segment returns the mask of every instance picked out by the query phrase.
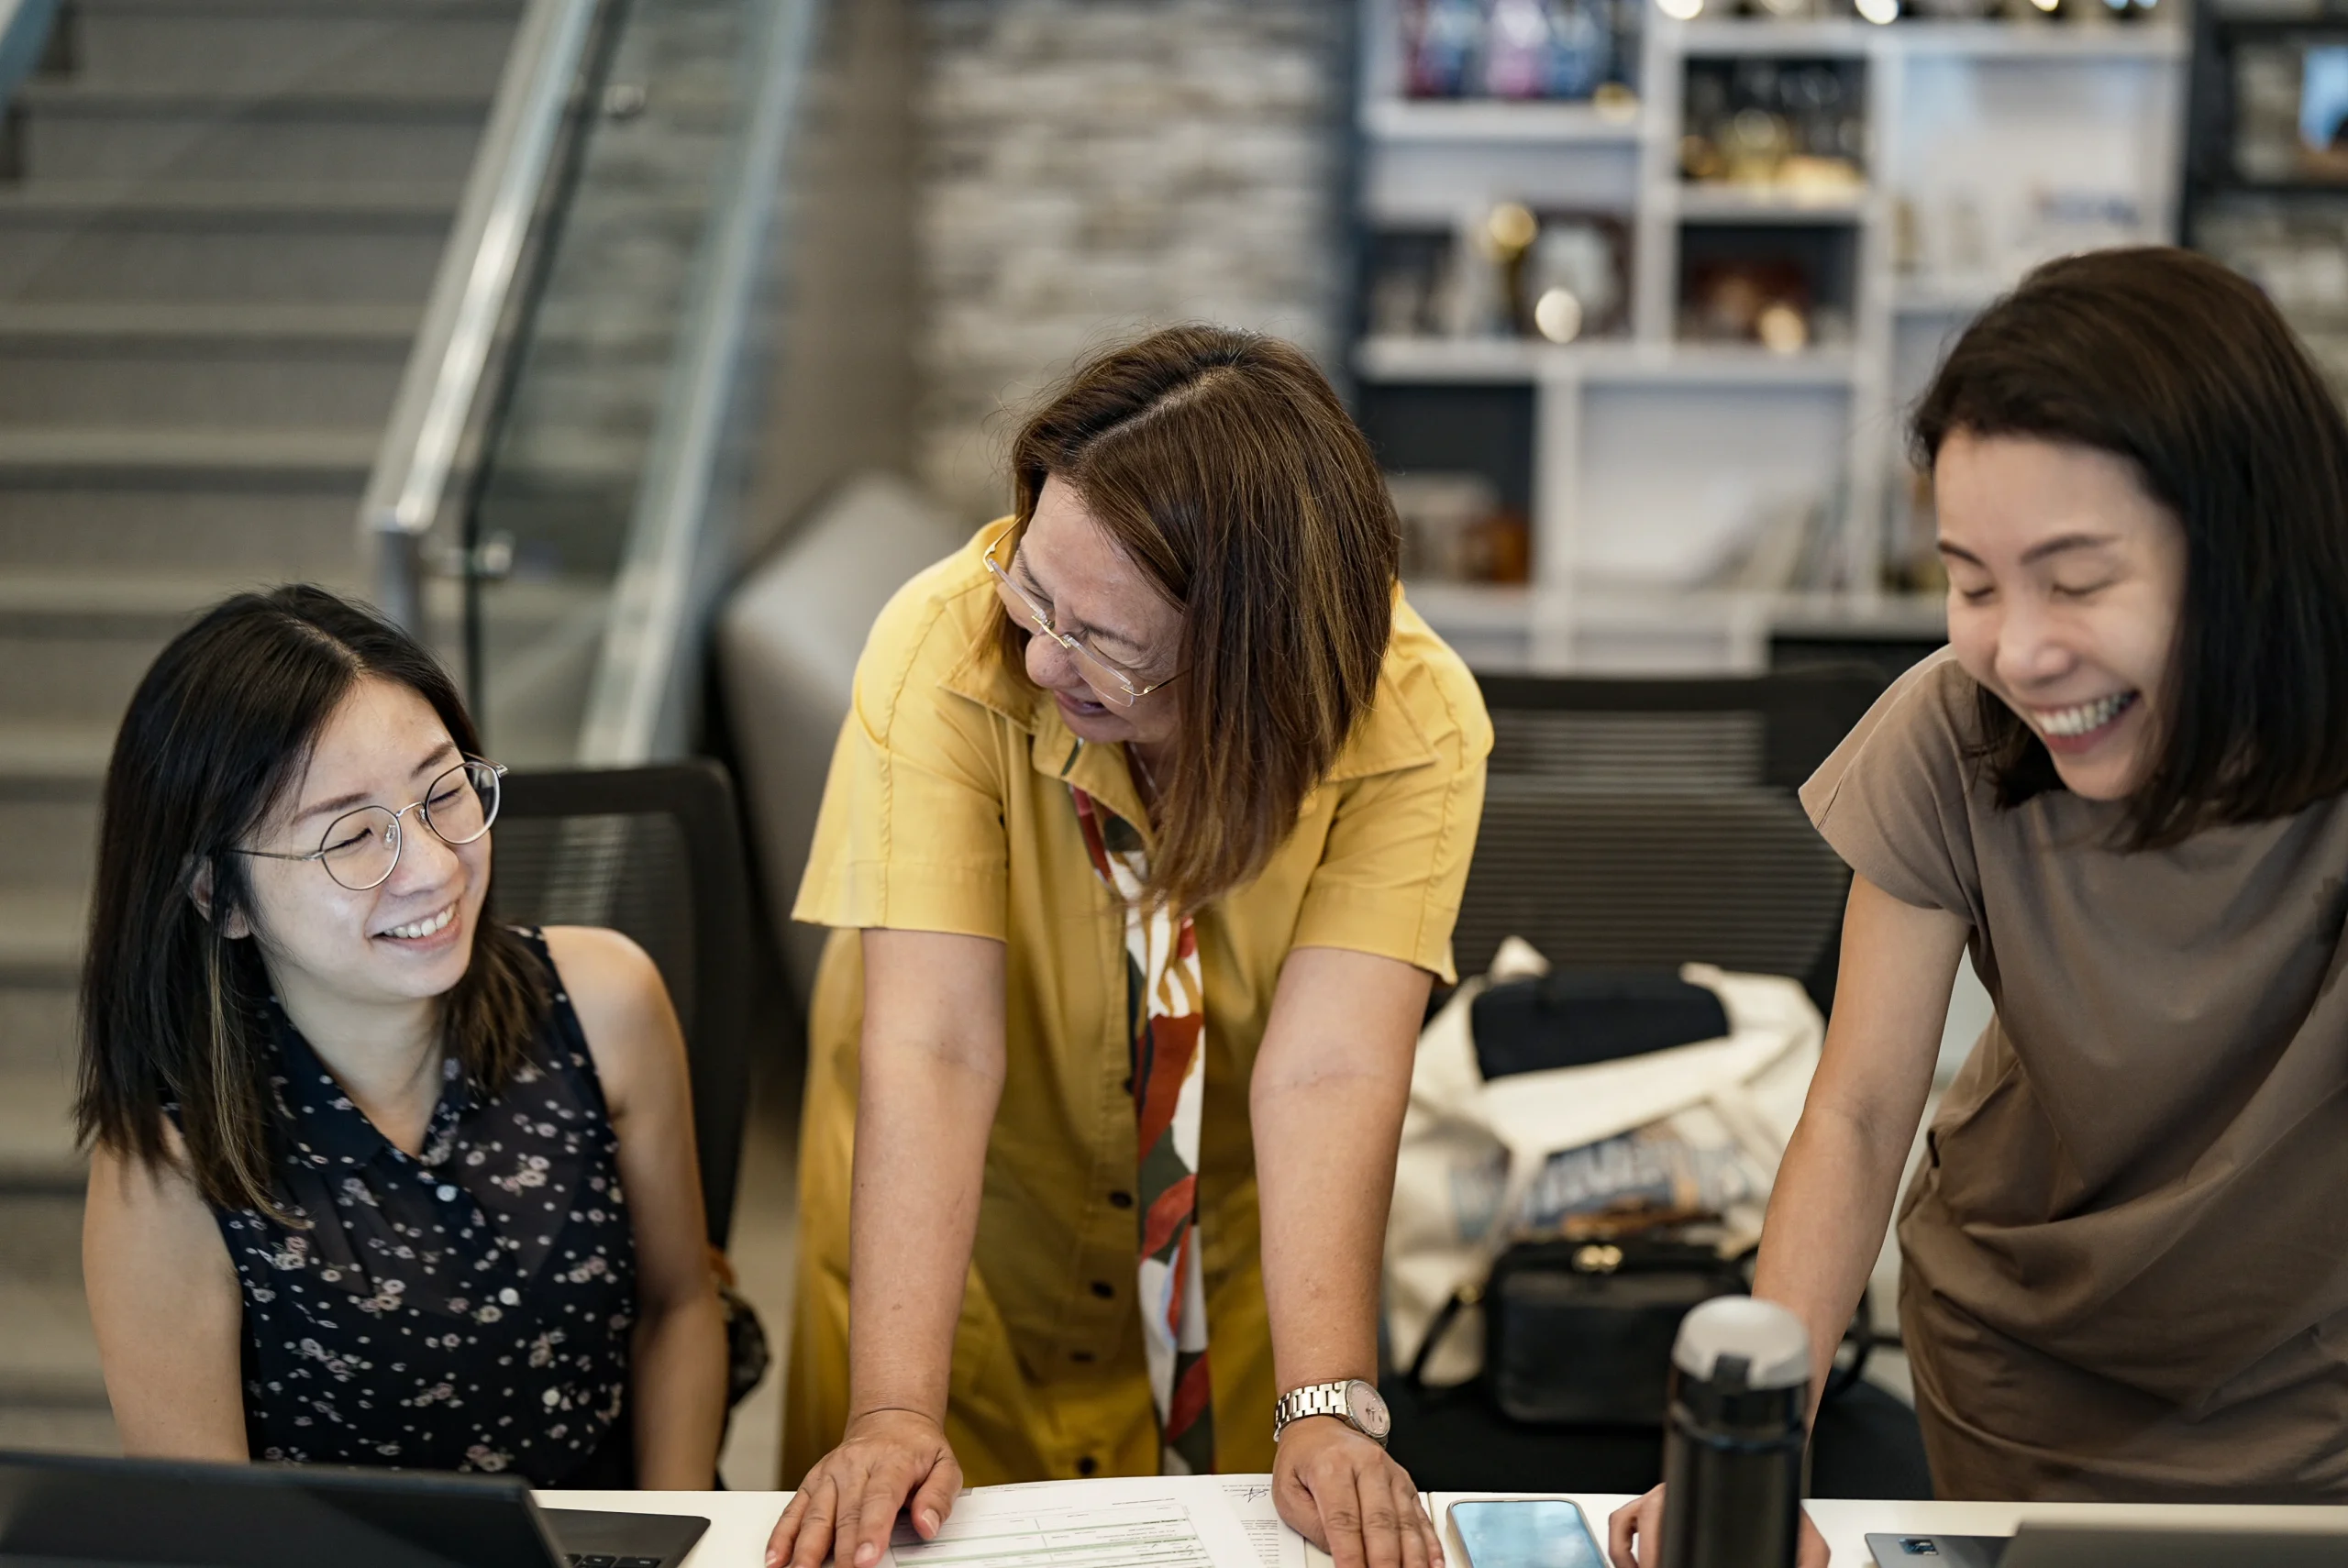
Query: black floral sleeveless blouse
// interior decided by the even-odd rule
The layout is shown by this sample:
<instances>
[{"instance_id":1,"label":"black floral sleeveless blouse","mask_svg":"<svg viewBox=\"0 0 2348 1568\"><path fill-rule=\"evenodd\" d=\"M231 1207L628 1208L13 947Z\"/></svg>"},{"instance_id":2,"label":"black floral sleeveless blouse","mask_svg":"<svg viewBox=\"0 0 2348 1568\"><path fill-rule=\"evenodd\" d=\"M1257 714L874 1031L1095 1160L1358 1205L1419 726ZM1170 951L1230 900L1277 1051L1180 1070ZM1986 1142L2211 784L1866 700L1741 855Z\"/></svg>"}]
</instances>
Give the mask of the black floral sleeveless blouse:
<instances>
[{"instance_id":1,"label":"black floral sleeveless blouse","mask_svg":"<svg viewBox=\"0 0 2348 1568\"><path fill-rule=\"evenodd\" d=\"M256 1459L516 1474L541 1486L585 1480L634 1485L612 1456L629 1448L624 1413L636 1296L632 1237L615 1162L616 1140L583 1034L538 933L523 933L547 969L555 999L531 1062L497 1099L477 1099L451 1061L418 1157L399 1151L361 1114L281 1013L277 1031L281 1194L310 1225L297 1230L249 1208L216 1215L241 1282L244 1315L243 1374L249 1452Z\"/></svg>"}]
</instances>

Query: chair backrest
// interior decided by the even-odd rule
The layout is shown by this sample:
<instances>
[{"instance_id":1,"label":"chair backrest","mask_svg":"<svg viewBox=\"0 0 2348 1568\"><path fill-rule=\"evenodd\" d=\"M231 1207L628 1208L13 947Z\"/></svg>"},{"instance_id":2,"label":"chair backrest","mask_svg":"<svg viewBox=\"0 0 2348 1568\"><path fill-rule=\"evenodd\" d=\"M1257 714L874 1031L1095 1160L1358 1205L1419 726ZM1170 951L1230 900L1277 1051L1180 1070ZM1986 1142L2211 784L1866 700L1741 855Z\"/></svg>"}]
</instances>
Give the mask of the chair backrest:
<instances>
[{"instance_id":1,"label":"chair backrest","mask_svg":"<svg viewBox=\"0 0 2348 1568\"><path fill-rule=\"evenodd\" d=\"M1454 941L1460 972L1480 973L1504 936L1521 935L1558 964L1602 966L1668 966L1690 960L1801 978L1823 1010L1830 1004L1848 871L1810 824L1793 792L1866 712L1886 683L1871 669L1820 668L1751 677L1685 679L1479 678L1496 730L1485 812Z\"/></svg>"},{"instance_id":2,"label":"chair backrest","mask_svg":"<svg viewBox=\"0 0 2348 1568\"><path fill-rule=\"evenodd\" d=\"M777 553L745 579L724 609L715 639L732 736L740 761L742 791L783 965L802 1019L810 998L826 932L787 920L806 861L836 736L850 707L855 667L876 615L910 577L950 554L969 538L969 528L954 526L926 498L900 478L866 474L840 487Z\"/></svg>"},{"instance_id":3,"label":"chair backrest","mask_svg":"<svg viewBox=\"0 0 2348 1568\"><path fill-rule=\"evenodd\" d=\"M711 1242L723 1248L728 1234L744 1132L752 986L750 911L748 876L734 791L726 771L714 761L697 760L644 767L515 773L508 777L493 839L493 903L499 918L518 923L593 925L619 930L641 944L658 966L677 1010L688 1048L700 1168Z\"/></svg>"}]
</instances>

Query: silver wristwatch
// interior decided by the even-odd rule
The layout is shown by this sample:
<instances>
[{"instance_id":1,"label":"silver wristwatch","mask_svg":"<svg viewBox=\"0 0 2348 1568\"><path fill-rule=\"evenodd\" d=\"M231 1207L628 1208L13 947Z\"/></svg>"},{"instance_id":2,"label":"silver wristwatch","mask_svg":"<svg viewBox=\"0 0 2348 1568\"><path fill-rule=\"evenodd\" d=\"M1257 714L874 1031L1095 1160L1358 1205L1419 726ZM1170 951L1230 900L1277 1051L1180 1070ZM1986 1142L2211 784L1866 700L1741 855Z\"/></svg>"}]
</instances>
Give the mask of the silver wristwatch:
<instances>
[{"instance_id":1,"label":"silver wristwatch","mask_svg":"<svg viewBox=\"0 0 2348 1568\"><path fill-rule=\"evenodd\" d=\"M1384 1447L1390 1431L1390 1416L1386 1403L1373 1384L1358 1379L1308 1385L1282 1396L1276 1404L1274 1440L1278 1442L1287 1424L1305 1417L1322 1415L1334 1416Z\"/></svg>"}]
</instances>

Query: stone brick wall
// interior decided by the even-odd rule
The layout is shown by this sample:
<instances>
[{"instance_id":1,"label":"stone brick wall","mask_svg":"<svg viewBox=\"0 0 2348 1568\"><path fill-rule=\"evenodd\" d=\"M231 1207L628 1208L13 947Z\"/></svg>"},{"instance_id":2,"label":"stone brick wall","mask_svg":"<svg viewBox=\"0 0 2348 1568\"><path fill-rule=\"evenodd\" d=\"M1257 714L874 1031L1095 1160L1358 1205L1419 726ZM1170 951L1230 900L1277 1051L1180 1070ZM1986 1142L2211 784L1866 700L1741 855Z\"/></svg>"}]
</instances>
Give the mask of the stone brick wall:
<instances>
[{"instance_id":1,"label":"stone brick wall","mask_svg":"<svg viewBox=\"0 0 2348 1568\"><path fill-rule=\"evenodd\" d=\"M919 313L914 461L920 479L958 515L979 520L1004 509L1002 453L1022 409L1085 351L1157 324L1204 319L1290 337L1330 364L1338 344L1342 271L1338 179L1349 85L1348 0L918 0L922 58L914 202Z\"/></svg>"}]
</instances>

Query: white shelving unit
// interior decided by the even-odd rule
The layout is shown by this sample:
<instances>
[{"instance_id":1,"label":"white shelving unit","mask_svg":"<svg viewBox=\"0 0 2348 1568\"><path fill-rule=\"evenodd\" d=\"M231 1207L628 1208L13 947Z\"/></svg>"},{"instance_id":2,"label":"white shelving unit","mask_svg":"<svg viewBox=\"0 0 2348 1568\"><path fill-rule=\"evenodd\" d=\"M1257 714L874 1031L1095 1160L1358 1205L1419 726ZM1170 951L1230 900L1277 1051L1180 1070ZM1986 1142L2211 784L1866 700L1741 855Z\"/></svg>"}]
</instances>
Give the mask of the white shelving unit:
<instances>
[{"instance_id":1,"label":"white shelving unit","mask_svg":"<svg viewBox=\"0 0 2348 1568\"><path fill-rule=\"evenodd\" d=\"M1617 215L1631 233L1629 334L1562 346L1515 338L1365 337L1352 367L1369 397L1387 388L1524 387L1534 403L1533 583L1523 588L1414 582L1413 602L1479 667L1562 670L1732 670L1761 668L1772 633L1895 637L1939 635L1939 602L1887 592L1884 563L1917 530L1898 413L1921 392L1954 332L2038 259L2099 244L2166 241L2176 231L2187 32L2181 13L2138 21L1675 21L1650 8L1645 16L1636 106L1611 115L1589 105L1403 99L1395 0L1371 0L1364 14L1360 213L1367 230L1473 230L1498 203ZM1863 61L1866 141L1861 186L1803 192L1685 182L1678 165L1689 61L1759 56ZM1733 224L1847 229L1855 257L1846 332L1795 354L1678 340L1682 234ZM1832 587L1806 592L1708 591L1689 587L1773 511L1822 502L1833 520Z\"/></svg>"}]
</instances>

